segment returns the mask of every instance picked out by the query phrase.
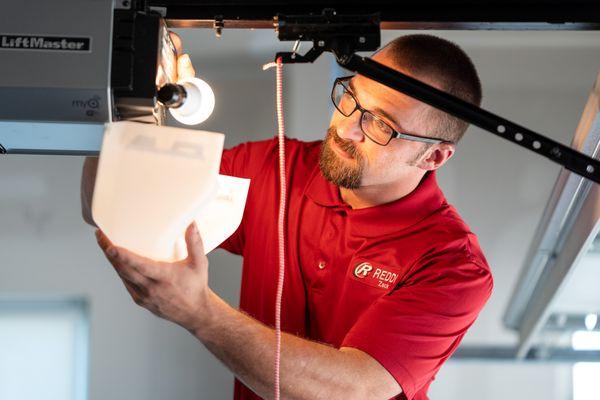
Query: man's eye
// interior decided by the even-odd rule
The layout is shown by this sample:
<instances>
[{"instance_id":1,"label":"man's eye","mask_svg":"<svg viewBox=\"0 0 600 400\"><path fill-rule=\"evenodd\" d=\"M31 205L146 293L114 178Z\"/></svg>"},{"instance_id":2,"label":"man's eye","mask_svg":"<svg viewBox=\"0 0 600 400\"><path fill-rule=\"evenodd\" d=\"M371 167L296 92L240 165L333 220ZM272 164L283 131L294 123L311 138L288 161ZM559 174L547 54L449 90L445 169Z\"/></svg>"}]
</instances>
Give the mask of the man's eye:
<instances>
[{"instance_id":1,"label":"man's eye","mask_svg":"<svg viewBox=\"0 0 600 400\"><path fill-rule=\"evenodd\" d=\"M375 120L377 129L381 130L381 131L386 133L390 131L390 127L383 121L381 119L377 119Z\"/></svg>"}]
</instances>

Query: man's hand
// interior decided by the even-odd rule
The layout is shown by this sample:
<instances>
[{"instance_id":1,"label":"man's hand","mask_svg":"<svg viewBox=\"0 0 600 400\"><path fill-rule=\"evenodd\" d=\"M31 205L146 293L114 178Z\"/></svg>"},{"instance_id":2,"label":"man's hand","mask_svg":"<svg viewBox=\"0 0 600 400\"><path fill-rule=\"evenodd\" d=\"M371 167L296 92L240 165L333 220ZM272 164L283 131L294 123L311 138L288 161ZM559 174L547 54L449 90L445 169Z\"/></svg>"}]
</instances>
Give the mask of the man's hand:
<instances>
[{"instance_id":1,"label":"man's hand","mask_svg":"<svg viewBox=\"0 0 600 400\"><path fill-rule=\"evenodd\" d=\"M183 52L183 47L181 38L177 34L173 32L169 32L171 40L177 51L178 58L177 59L177 73L178 75L177 80L187 79L195 76L195 70L190 59L189 55Z\"/></svg>"},{"instance_id":2,"label":"man's hand","mask_svg":"<svg viewBox=\"0 0 600 400\"><path fill-rule=\"evenodd\" d=\"M273 329L232 308L208 288L208 261L205 255L201 238L196 226L192 223L186 231L187 259L173 263L159 262L139 256L125 249L114 246L101 231L97 230L97 238L100 246L124 283L134 301L158 316L179 324L193 334L243 382L264 399L271 399L273 392L274 382L272 370L275 360L275 333ZM282 397L293 399L361 399L388 399L400 393L401 388L392 376L375 359L359 350L348 348L337 349L285 333L282 337L281 372L281 383Z\"/></svg>"},{"instance_id":3,"label":"man's hand","mask_svg":"<svg viewBox=\"0 0 600 400\"><path fill-rule=\"evenodd\" d=\"M207 316L208 304L210 297L210 290L208 286L208 260L205 255L202 241L195 223L192 223L187 229L185 234L188 256L185 260L173 263L159 262L137 255L123 248L114 246L108 238L102 231L97 230L96 235L99 245L114 268L124 283L127 290L135 302L160 317L176 323L188 330L192 331L198 329Z\"/></svg>"}]
</instances>

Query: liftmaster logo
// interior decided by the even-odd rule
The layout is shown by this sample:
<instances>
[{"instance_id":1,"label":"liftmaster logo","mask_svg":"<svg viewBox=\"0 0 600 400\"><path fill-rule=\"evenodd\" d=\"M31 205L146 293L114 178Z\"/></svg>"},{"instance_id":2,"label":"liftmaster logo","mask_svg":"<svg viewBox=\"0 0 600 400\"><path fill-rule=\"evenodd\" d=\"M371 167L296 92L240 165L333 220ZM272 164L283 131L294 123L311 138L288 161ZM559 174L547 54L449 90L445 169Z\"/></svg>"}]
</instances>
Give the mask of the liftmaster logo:
<instances>
[{"instance_id":1,"label":"liftmaster logo","mask_svg":"<svg viewBox=\"0 0 600 400\"><path fill-rule=\"evenodd\" d=\"M386 267L374 267L370 262L362 262L355 266L352 272L352 278L368 285L385 289L389 289L393 287L398 278L399 274Z\"/></svg>"},{"instance_id":2,"label":"liftmaster logo","mask_svg":"<svg viewBox=\"0 0 600 400\"><path fill-rule=\"evenodd\" d=\"M26 35L4 34L0 34L0 49L15 50L34 50L51 51L74 52L91 52L91 38L87 37L71 37L59 36L37 35Z\"/></svg>"}]
</instances>

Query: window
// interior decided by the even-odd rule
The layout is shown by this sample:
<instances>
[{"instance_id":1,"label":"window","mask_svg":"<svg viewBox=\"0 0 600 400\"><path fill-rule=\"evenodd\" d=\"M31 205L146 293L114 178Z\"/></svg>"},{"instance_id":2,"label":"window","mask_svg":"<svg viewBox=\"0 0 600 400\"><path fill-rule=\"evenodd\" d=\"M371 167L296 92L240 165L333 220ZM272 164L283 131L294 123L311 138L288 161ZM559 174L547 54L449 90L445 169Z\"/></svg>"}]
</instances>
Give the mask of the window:
<instances>
[{"instance_id":1,"label":"window","mask_svg":"<svg viewBox=\"0 0 600 400\"><path fill-rule=\"evenodd\" d=\"M87 303L81 300L51 301L16 301L0 299L0 399L35 400L39 399L54 400L83 400L87 397L88 341Z\"/></svg>"}]
</instances>

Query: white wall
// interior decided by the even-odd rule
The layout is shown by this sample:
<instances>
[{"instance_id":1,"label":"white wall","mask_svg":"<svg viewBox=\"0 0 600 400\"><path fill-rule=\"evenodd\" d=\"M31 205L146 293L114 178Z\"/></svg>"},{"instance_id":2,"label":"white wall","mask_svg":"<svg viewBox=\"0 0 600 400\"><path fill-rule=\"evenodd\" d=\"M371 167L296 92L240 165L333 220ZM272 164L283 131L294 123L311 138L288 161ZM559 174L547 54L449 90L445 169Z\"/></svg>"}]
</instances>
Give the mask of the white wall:
<instances>
[{"instance_id":1,"label":"white wall","mask_svg":"<svg viewBox=\"0 0 600 400\"><path fill-rule=\"evenodd\" d=\"M91 304L90 399L231 399L233 377L184 330L155 318L131 302L117 277L97 249L92 230L80 221L78 190L81 157L9 156L0 158L0 292L4 295L77 295L88 298ZM456 156L440 175L440 182L450 201L455 204L480 239L495 275L495 293L464 342L472 344L515 344L516 336L502 327L501 318L531 238L559 168L547 161L477 129L470 129ZM569 142L600 64L600 35L595 33L523 33L477 32L443 34L463 44L479 69L484 87L484 107L567 144ZM291 45L275 43L271 33L226 31L219 43L206 31L184 31L184 38L201 75L212 83L217 99L215 115L201 128L226 132L228 146L246 139L270 137L275 131L273 71L263 72L259 66L272 58L272 48L287 48ZM569 367L455 362L445 366L431 389L432 399L520 398L537 399L566 398L568 391ZM290 136L311 139L321 138L328 125L330 111L329 94L332 71L332 58L322 58L314 65L288 66L285 74L287 128ZM237 304L240 260L221 251L211 255L211 286L233 304Z\"/></svg>"}]
</instances>

